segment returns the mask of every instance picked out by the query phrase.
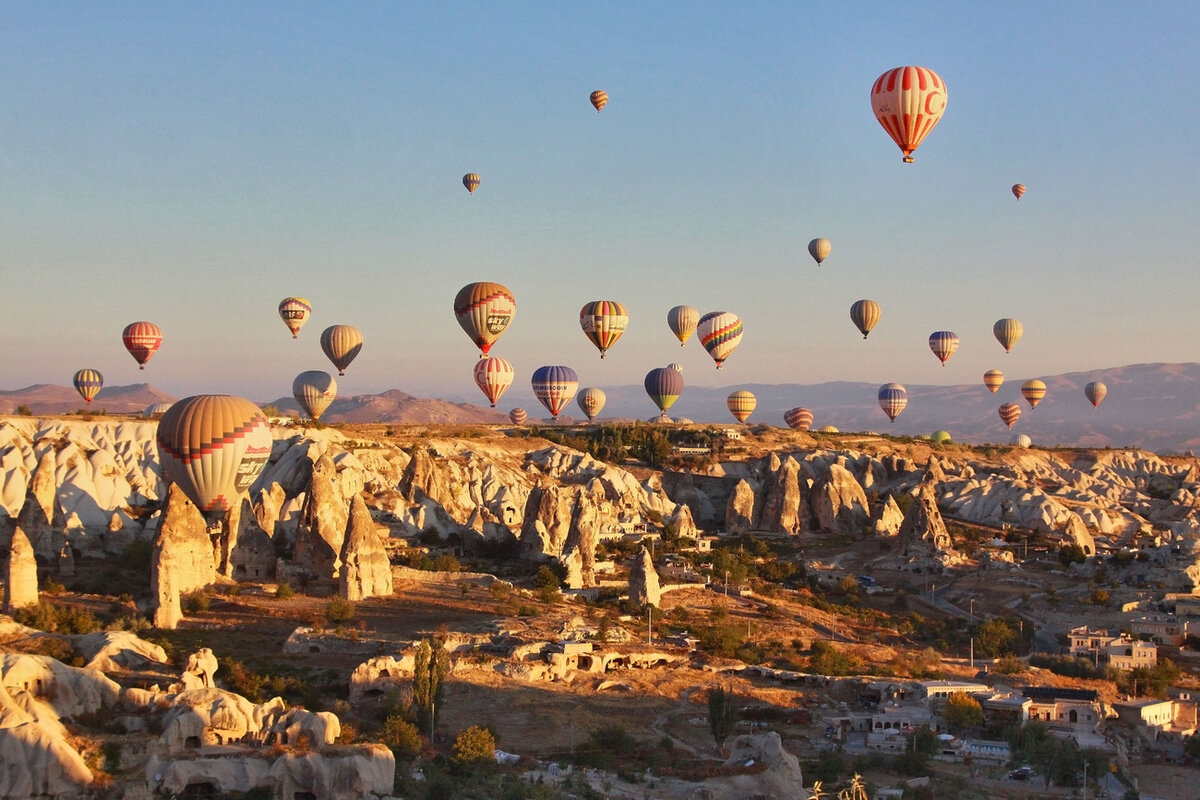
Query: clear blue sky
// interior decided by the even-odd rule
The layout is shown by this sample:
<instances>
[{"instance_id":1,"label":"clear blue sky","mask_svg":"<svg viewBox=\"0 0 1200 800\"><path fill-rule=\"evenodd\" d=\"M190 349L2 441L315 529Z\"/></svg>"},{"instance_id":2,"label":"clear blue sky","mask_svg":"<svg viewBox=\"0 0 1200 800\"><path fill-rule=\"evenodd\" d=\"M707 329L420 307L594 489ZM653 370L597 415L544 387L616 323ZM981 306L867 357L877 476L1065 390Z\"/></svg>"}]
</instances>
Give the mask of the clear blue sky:
<instances>
[{"instance_id":1,"label":"clear blue sky","mask_svg":"<svg viewBox=\"0 0 1200 800\"><path fill-rule=\"evenodd\" d=\"M3 388L68 381L76 368L95 366L112 386L145 380L174 395L228 391L262 401L287 394L298 371L330 368L317 343L328 324L353 323L365 333L365 349L340 382L343 395L389 389L484 402L470 375L478 353L452 317L452 297L467 282L490 279L510 286L518 300L517 318L493 351L516 364L517 380L500 405L533 405L528 376L541 364L571 364L586 387L639 383L648 369L679 360L691 385L841 381L968 384L995 366L1015 378L1143 362L1200 360L1197 252L1200 161L1200 6L1184 3L301 3L0 3L0 255ZM867 92L878 74L905 63L930 67L948 83L948 111L908 166L872 115ZM676 303L741 314L746 336L721 373L694 339L681 351L664 322ZM630 329L604 362L578 329L578 308L591 299L618 299L631 311ZM167 340L143 373L120 345L121 328L139 318L162 325ZM294 342L275 313L278 300L293 293L312 300L315 316ZM883 320L865 343L849 323L848 306L864 296L882 304ZM1026 335L1008 357L991 336L992 322L1003 315L1022 319ZM963 344L944 369L927 349L926 336L939 328L956 331ZM805 251L817 235L833 240L833 254L819 269ZM611 99L598 116L587 100L600 87ZM459 180L473 170L483 181L472 197ZM1019 204L1008 190L1017 181L1029 187Z\"/></svg>"}]
</instances>

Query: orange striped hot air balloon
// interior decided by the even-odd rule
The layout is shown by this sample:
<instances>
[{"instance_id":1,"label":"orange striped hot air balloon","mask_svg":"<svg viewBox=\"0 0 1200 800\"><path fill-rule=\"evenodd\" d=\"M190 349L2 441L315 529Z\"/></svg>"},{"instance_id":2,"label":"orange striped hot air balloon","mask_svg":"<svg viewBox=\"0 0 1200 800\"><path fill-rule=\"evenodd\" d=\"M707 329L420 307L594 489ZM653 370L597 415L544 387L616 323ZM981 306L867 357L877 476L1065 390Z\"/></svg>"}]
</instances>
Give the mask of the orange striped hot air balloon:
<instances>
[{"instance_id":1,"label":"orange striped hot air balloon","mask_svg":"<svg viewBox=\"0 0 1200 800\"><path fill-rule=\"evenodd\" d=\"M1011 191L1015 198L1019 201L1026 192L1026 188L1023 184L1017 183L1012 186Z\"/></svg>"},{"instance_id":2,"label":"orange striped hot air balloon","mask_svg":"<svg viewBox=\"0 0 1200 800\"><path fill-rule=\"evenodd\" d=\"M700 319L697 326L697 334L701 343L715 362L717 369L722 369L724 362L739 344L743 334L743 324L738 316L730 312L718 311L704 314Z\"/></svg>"},{"instance_id":3,"label":"orange striped hot air balloon","mask_svg":"<svg viewBox=\"0 0 1200 800\"><path fill-rule=\"evenodd\" d=\"M327 372L316 370L301 372L294 380L292 388L293 396L300 407L314 422L319 421L321 416L337 396L337 383Z\"/></svg>"},{"instance_id":4,"label":"orange striped hot air balloon","mask_svg":"<svg viewBox=\"0 0 1200 800\"><path fill-rule=\"evenodd\" d=\"M456 295L453 307L456 318L460 325L480 350L482 355L487 355L491 347L509 325L515 313L515 298L508 288L498 283L490 282L476 282L464 286Z\"/></svg>"},{"instance_id":5,"label":"orange striped hot air balloon","mask_svg":"<svg viewBox=\"0 0 1200 800\"><path fill-rule=\"evenodd\" d=\"M903 66L887 71L876 80L871 91L871 104L877 120L902 151L904 163L913 163L912 154L931 130L938 124L945 110L947 99L947 86L936 73L926 68L917 66Z\"/></svg>"},{"instance_id":6,"label":"orange striped hot air balloon","mask_svg":"<svg viewBox=\"0 0 1200 800\"><path fill-rule=\"evenodd\" d=\"M469 193L473 194L480 184L480 179L478 174L474 173L468 173L462 177L462 183Z\"/></svg>"},{"instance_id":7,"label":"orange striped hot air balloon","mask_svg":"<svg viewBox=\"0 0 1200 800\"><path fill-rule=\"evenodd\" d=\"M360 352L363 344L363 338L361 332L354 326L343 324L338 324L329 327L322 332L320 343L323 351L333 364L339 371L339 376L344 375L344 371Z\"/></svg>"},{"instance_id":8,"label":"orange striped hot air balloon","mask_svg":"<svg viewBox=\"0 0 1200 800\"><path fill-rule=\"evenodd\" d=\"M850 308L850 316L853 322L866 339L869 333L877 323L881 315L881 309L875 301L867 299L855 301Z\"/></svg>"},{"instance_id":9,"label":"orange striped hot air balloon","mask_svg":"<svg viewBox=\"0 0 1200 800\"><path fill-rule=\"evenodd\" d=\"M287 297L282 300L278 307L278 313L292 334L294 340L296 339L299 331L309 318L311 314L311 304L303 297Z\"/></svg>"},{"instance_id":10,"label":"orange striped hot air balloon","mask_svg":"<svg viewBox=\"0 0 1200 800\"><path fill-rule=\"evenodd\" d=\"M1021 386L1021 393L1032 409L1036 407L1046 395L1047 389L1046 385L1043 381L1036 379L1029 379Z\"/></svg>"},{"instance_id":11,"label":"orange striped hot air balloon","mask_svg":"<svg viewBox=\"0 0 1200 800\"><path fill-rule=\"evenodd\" d=\"M1022 414L1021 409L1019 405L1010 402L1002 404L998 409L998 413L1003 422L1004 422L1010 430Z\"/></svg>"},{"instance_id":12,"label":"orange striped hot air balloon","mask_svg":"<svg viewBox=\"0 0 1200 800\"><path fill-rule=\"evenodd\" d=\"M137 321L129 324L123 331L122 338L125 347L138 363L140 369L144 369L145 365L159 348L163 339L163 332L156 324L145 321Z\"/></svg>"},{"instance_id":13,"label":"orange striped hot air balloon","mask_svg":"<svg viewBox=\"0 0 1200 800\"><path fill-rule=\"evenodd\" d=\"M1004 375L1002 371L995 369L991 369L984 373L983 383L993 395L1004 382Z\"/></svg>"},{"instance_id":14,"label":"orange striped hot air balloon","mask_svg":"<svg viewBox=\"0 0 1200 800\"><path fill-rule=\"evenodd\" d=\"M164 480L179 487L202 512L223 512L234 508L261 472L271 453L273 440L267 420L259 408L246 399L224 395L198 395L178 401L164 414L158 425L156 439Z\"/></svg>"},{"instance_id":15,"label":"orange striped hot air balloon","mask_svg":"<svg viewBox=\"0 0 1200 800\"><path fill-rule=\"evenodd\" d=\"M744 423L753 412L757 405L757 401L754 394L746 390L738 390L731 393L727 398L727 407L733 415L740 423Z\"/></svg>"},{"instance_id":16,"label":"orange striped hot air balloon","mask_svg":"<svg viewBox=\"0 0 1200 800\"><path fill-rule=\"evenodd\" d=\"M601 90L597 90L590 93L590 103L594 106L598 113L604 108L608 101L608 96L606 91Z\"/></svg>"},{"instance_id":17,"label":"orange striped hot air balloon","mask_svg":"<svg viewBox=\"0 0 1200 800\"><path fill-rule=\"evenodd\" d=\"M587 302L580 311L580 325L585 335L599 350L601 358L606 358L607 351L625 332L628 322L627 311L621 303L609 300L600 300Z\"/></svg>"},{"instance_id":18,"label":"orange striped hot air balloon","mask_svg":"<svg viewBox=\"0 0 1200 800\"><path fill-rule=\"evenodd\" d=\"M511 362L497 356L491 356L478 360L475 364L473 372L475 382L490 402L492 408L495 408L497 400L509 387L513 382L515 375L515 371Z\"/></svg>"},{"instance_id":19,"label":"orange striped hot air balloon","mask_svg":"<svg viewBox=\"0 0 1200 800\"><path fill-rule=\"evenodd\" d=\"M1094 381L1088 383L1085 387L1085 395L1094 407L1098 407L1107 395L1107 386L1102 382L1098 381Z\"/></svg>"},{"instance_id":20,"label":"orange striped hot air balloon","mask_svg":"<svg viewBox=\"0 0 1200 800\"><path fill-rule=\"evenodd\" d=\"M936 331L929 336L928 342L930 349L943 365L956 351L959 345L959 337L954 333L950 331Z\"/></svg>"},{"instance_id":21,"label":"orange striped hot air balloon","mask_svg":"<svg viewBox=\"0 0 1200 800\"><path fill-rule=\"evenodd\" d=\"M73 377L73 385L88 405L103 386L103 376L98 370L87 368L76 371Z\"/></svg>"},{"instance_id":22,"label":"orange striped hot air balloon","mask_svg":"<svg viewBox=\"0 0 1200 800\"><path fill-rule=\"evenodd\" d=\"M579 407L585 414L590 423L602 410L606 401L606 395L600 388L590 387L581 391L577 397L577 403Z\"/></svg>"},{"instance_id":23,"label":"orange striped hot air balloon","mask_svg":"<svg viewBox=\"0 0 1200 800\"><path fill-rule=\"evenodd\" d=\"M808 431L811 427L813 420L813 416L812 411L804 407L796 407L785 412L784 417L785 422L790 428L803 431Z\"/></svg>"}]
</instances>

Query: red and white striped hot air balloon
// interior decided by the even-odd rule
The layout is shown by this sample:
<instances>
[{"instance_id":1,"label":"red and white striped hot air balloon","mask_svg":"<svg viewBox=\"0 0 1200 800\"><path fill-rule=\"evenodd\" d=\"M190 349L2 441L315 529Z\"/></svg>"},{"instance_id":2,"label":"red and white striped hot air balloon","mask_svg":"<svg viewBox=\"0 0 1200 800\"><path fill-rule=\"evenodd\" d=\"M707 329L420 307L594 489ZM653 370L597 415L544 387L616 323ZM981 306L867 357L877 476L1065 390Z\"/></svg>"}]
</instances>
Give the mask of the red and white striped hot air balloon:
<instances>
[{"instance_id":1,"label":"red and white striped hot air balloon","mask_svg":"<svg viewBox=\"0 0 1200 800\"><path fill-rule=\"evenodd\" d=\"M492 408L495 408L497 400L512 385L515 375L515 371L513 365L505 359L495 356L490 356L476 361L473 372L475 382L490 402Z\"/></svg>"},{"instance_id":2,"label":"red and white striped hot air balloon","mask_svg":"<svg viewBox=\"0 0 1200 800\"><path fill-rule=\"evenodd\" d=\"M1001 405L998 410L998 414L1010 430L1020 417L1022 412L1020 406L1015 403L1010 402Z\"/></svg>"},{"instance_id":3,"label":"red and white striped hot air balloon","mask_svg":"<svg viewBox=\"0 0 1200 800\"><path fill-rule=\"evenodd\" d=\"M813 416L812 411L804 407L796 407L785 412L784 417L786 423L790 428L803 431L808 431L811 427L813 420Z\"/></svg>"},{"instance_id":4,"label":"red and white striped hot air balloon","mask_svg":"<svg viewBox=\"0 0 1200 800\"><path fill-rule=\"evenodd\" d=\"M902 66L887 71L876 80L871 91L871 104L877 120L902 151L904 162L911 164L914 160L911 155L942 117L947 103L947 87L938 74L920 66Z\"/></svg>"},{"instance_id":5,"label":"red and white striped hot air balloon","mask_svg":"<svg viewBox=\"0 0 1200 800\"><path fill-rule=\"evenodd\" d=\"M954 332L948 331L936 331L929 336L928 342L930 349L943 365L957 351L959 344L959 338Z\"/></svg>"},{"instance_id":6,"label":"red and white striped hot air balloon","mask_svg":"<svg viewBox=\"0 0 1200 800\"><path fill-rule=\"evenodd\" d=\"M156 324L145 321L139 321L128 324L121 335L125 347L134 358L142 369L159 348L163 339L163 332Z\"/></svg>"},{"instance_id":7,"label":"red and white striped hot air balloon","mask_svg":"<svg viewBox=\"0 0 1200 800\"><path fill-rule=\"evenodd\" d=\"M1019 201L1026 192L1026 188L1023 184L1017 183L1012 186L1011 191L1015 198Z\"/></svg>"},{"instance_id":8,"label":"red and white striped hot air balloon","mask_svg":"<svg viewBox=\"0 0 1200 800\"><path fill-rule=\"evenodd\" d=\"M509 418L512 423L516 425L524 425L528 418L527 412L522 408L517 407L510 410L509 414Z\"/></svg>"}]
</instances>

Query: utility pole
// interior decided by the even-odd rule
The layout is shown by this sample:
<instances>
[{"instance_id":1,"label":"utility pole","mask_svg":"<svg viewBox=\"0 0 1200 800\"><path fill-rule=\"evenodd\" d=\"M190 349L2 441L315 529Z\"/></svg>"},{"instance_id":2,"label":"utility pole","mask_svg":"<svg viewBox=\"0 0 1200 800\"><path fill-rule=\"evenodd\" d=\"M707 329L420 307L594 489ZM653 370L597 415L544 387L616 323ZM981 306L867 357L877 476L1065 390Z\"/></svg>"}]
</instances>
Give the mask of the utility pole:
<instances>
[{"instance_id":1,"label":"utility pole","mask_svg":"<svg viewBox=\"0 0 1200 800\"><path fill-rule=\"evenodd\" d=\"M1083 783L1082 796L1083 800L1086 800L1087 796L1087 784L1088 766L1088 762L1086 758L1085 758L1083 766Z\"/></svg>"},{"instance_id":2,"label":"utility pole","mask_svg":"<svg viewBox=\"0 0 1200 800\"><path fill-rule=\"evenodd\" d=\"M652 624L653 606L648 604L647 608L648 610L648 643L652 643Z\"/></svg>"},{"instance_id":3,"label":"utility pole","mask_svg":"<svg viewBox=\"0 0 1200 800\"><path fill-rule=\"evenodd\" d=\"M975 666L974 657L974 637L971 637L970 642L970 667L973 671Z\"/></svg>"}]
</instances>

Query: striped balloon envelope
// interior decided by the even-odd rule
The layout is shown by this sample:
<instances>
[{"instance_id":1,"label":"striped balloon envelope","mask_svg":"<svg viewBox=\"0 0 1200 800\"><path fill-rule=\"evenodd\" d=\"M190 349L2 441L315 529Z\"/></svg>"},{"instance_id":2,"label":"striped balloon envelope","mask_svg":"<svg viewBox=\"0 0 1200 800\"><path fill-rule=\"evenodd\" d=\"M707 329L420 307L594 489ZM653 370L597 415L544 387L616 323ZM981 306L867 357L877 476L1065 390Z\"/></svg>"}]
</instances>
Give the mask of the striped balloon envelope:
<instances>
[{"instance_id":1,"label":"striped balloon envelope","mask_svg":"<svg viewBox=\"0 0 1200 800\"><path fill-rule=\"evenodd\" d=\"M881 386L878 392L878 400L880 407L893 423L897 416L903 411L907 404L907 392L903 385L893 382Z\"/></svg>"},{"instance_id":2,"label":"striped balloon envelope","mask_svg":"<svg viewBox=\"0 0 1200 800\"><path fill-rule=\"evenodd\" d=\"M598 113L604 108L608 101L607 91L599 90L591 92L589 100L593 106L594 106Z\"/></svg>"},{"instance_id":3,"label":"striped balloon envelope","mask_svg":"<svg viewBox=\"0 0 1200 800\"><path fill-rule=\"evenodd\" d=\"M871 91L871 105L877 120L902 151L904 163L913 163L912 154L928 134L939 122L945 110L948 95L946 85L936 73L926 68L917 66L904 66L888 70L876 80Z\"/></svg>"},{"instance_id":4,"label":"striped balloon envelope","mask_svg":"<svg viewBox=\"0 0 1200 800\"><path fill-rule=\"evenodd\" d=\"M823 262L831 253L831 241L825 238L814 238L808 245L808 250L811 256L816 262L819 267Z\"/></svg>"},{"instance_id":5,"label":"striped balloon envelope","mask_svg":"<svg viewBox=\"0 0 1200 800\"><path fill-rule=\"evenodd\" d=\"M259 408L248 400L226 395L198 395L178 401L162 416L157 428L156 441L165 482L178 486L202 512L224 512L233 509L261 472L271 453L273 440L267 420Z\"/></svg>"},{"instance_id":6,"label":"striped balloon envelope","mask_svg":"<svg viewBox=\"0 0 1200 800\"><path fill-rule=\"evenodd\" d=\"M1013 196L1019 201L1026 192L1026 188L1023 184L1017 183L1012 186L1011 189Z\"/></svg>"},{"instance_id":7,"label":"striped balloon envelope","mask_svg":"<svg viewBox=\"0 0 1200 800\"><path fill-rule=\"evenodd\" d=\"M577 398L577 403L579 407L584 413L589 421L592 421L602 410L606 402L606 395L601 389L593 387L589 387L580 392Z\"/></svg>"},{"instance_id":8,"label":"striped balloon envelope","mask_svg":"<svg viewBox=\"0 0 1200 800\"><path fill-rule=\"evenodd\" d=\"M679 339L681 346L685 346L686 342L695 331L700 317L698 310L692 307L684 305L679 305L670 309L667 314L667 323L674 335Z\"/></svg>"},{"instance_id":9,"label":"striped balloon envelope","mask_svg":"<svg viewBox=\"0 0 1200 800\"><path fill-rule=\"evenodd\" d=\"M552 418L556 420L559 413L573 399L578 387L578 375L571 367L558 365L550 365L537 368L532 375L531 384L535 397L550 411Z\"/></svg>"},{"instance_id":10,"label":"striped balloon envelope","mask_svg":"<svg viewBox=\"0 0 1200 800\"><path fill-rule=\"evenodd\" d=\"M512 423L516 425L524 425L528 418L528 415L525 409L517 407L510 410L509 414L509 418Z\"/></svg>"},{"instance_id":11,"label":"striped balloon envelope","mask_svg":"<svg viewBox=\"0 0 1200 800\"><path fill-rule=\"evenodd\" d=\"M294 380L292 387L293 397L304 412L314 421L319 421L320 417L337 396L337 383L327 372L316 370L301 372Z\"/></svg>"},{"instance_id":12,"label":"striped balloon envelope","mask_svg":"<svg viewBox=\"0 0 1200 800\"><path fill-rule=\"evenodd\" d=\"M1021 394L1033 410L1045 397L1047 390L1046 384L1042 381L1037 379L1029 379L1021 386Z\"/></svg>"},{"instance_id":13,"label":"striped balloon envelope","mask_svg":"<svg viewBox=\"0 0 1200 800\"><path fill-rule=\"evenodd\" d=\"M990 392L994 394L1004 382L1004 375L1002 371L995 369L991 369L984 373L983 382Z\"/></svg>"},{"instance_id":14,"label":"striped balloon envelope","mask_svg":"<svg viewBox=\"0 0 1200 800\"><path fill-rule=\"evenodd\" d=\"M950 331L938 331L933 333L929 336L928 343L931 350L944 366L946 361L955 353L959 345L959 337L954 333Z\"/></svg>"},{"instance_id":15,"label":"striped balloon envelope","mask_svg":"<svg viewBox=\"0 0 1200 800\"><path fill-rule=\"evenodd\" d=\"M1026 449L1032 446L1032 440L1027 434L1019 434L1012 438L1012 444L1017 447Z\"/></svg>"},{"instance_id":16,"label":"striped balloon envelope","mask_svg":"<svg viewBox=\"0 0 1200 800\"><path fill-rule=\"evenodd\" d=\"M1098 407L1106 396L1108 391L1106 385L1102 382L1098 381L1094 381L1088 383L1085 387L1085 395L1093 407Z\"/></svg>"},{"instance_id":17,"label":"striped balloon envelope","mask_svg":"<svg viewBox=\"0 0 1200 800\"><path fill-rule=\"evenodd\" d=\"M1022 413L1020 406L1015 403L1010 403L1001 404L997 412L1002 420L1010 430L1017 421L1018 421Z\"/></svg>"},{"instance_id":18,"label":"striped balloon envelope","mask_svg":"<svg viewBox=\"0 0 1200 800\"><path fill-rule=\"evenodd\" d=\"M495 282L475 282L462 287L455 297L453 308L455 316L461 327L481 351L482 355L487 355L493 345L510 324L515 314L515 297L507 287Z\"/></svg>"},{"instance_id":19,"label":"striped balloon envelope","mask_svg":"<svg viewBox=\"0 0 1200 800\"><path fill-rule=\"evenodd\" d=\"M1009 318L1003 318L994 323L993 332L995 337L1005 349L1006 353L1010 352L1012 348L1021 337L1023 333L1023 326L1021 322L1015 319Z\"/></svg>"},{"instance_id":20,"label":"striped balloon envelope","mask_svg":"<svg viewBox=\"0 0 1200 800\"><path fill-rule=\"evenodd\" d=\"M160 347L163 339L163 332L156 324L145 321L132 322L124 328L122 335L123 344L139 365L139 369L144 369L145 365Z\"/></svg>"},{"instance_id":21,"label":"striped balloon envelope","mask_svg":"<svg viewBox=\"0 0 1200 800\"><path fill-rule=\"evenodd\" d=\"M476 361L473 371L474 380L489 401L492 408L495 408L497 400L512 385L515 375L515 371L513 365L505 359L495 356L490 356Z\"/></svg>"},{"instance_id":22,"label":"striped balloon envelope","mask_svg":"<svg viewBox=\"0 0 1200 800\"><path fill-rule=\"evenodd\" d=\"M287 297L282 300L278 307L278 312L281 318L291 333L294 339L298 338L298 332L311 316L311 304L303 297Z\"/></svg>"},{"instance_id":23,"label":"striped balloon envelope","mask_svg":"<svg viewBox=\"0 0 1200 800\"><path fill-rule=\"evenodd\" d=\"M697 323L697 334L701 343L714 361L717 369L722 369L724 362L739 344L743 335L743 324L738 316L729 312L717 311L704 314Z\"/></svg>"},{"instance_id":24,"label":"striped balloon envelope","mask_svg":"<svg viewBox=\"0 0 1200 800\"><path fill-rule=\"evenodd\" d=\"M328 358L339 371L339 376L344 375L344 371L360 352L363 344L363 338L361 332L354 326L343 324L338 324L329 327L322 332L320 342L323 351Z\"/></svg>"},{"instance_id":25,"label":"striped balloon envelope","mask_svg":"<svg viewBox=\"0 0 1200 800\"><path fill-rule=\"evenodd\" d=\"M755 395L747 390L737 390L728 395L727 400L727 407L738 422L743 423L746 421L756 408L757 402Z\"/></svg>"},{"instance_id":26,"label":"striped balloon envelope","mask_svg":"<svg viewBox=\"0 0 1200 800\"><path fill-rule=\"evenodd\" d=\"M86 368L77 371L73 377L73 384L76 390L88 405L103 386L103 376L98 370Z\"/></svg>"},{"instance_id":27,"label":"striped balloon envelope","mask_svg":"<svg viewBox=\"0 0 1200 800\"><path fill-rule=\"evenodd\" d=\"M669 367L659 367L649 371L644 378L644 388L647 394L659 409L663 417L681 394L684 388L684 380L681 372Z\"/></svg>"},{"instance_id":28,"label":"striped balloon envelope","mask_svg":"<svg viewBox=\"0 0 1200 800\"><path fill-rule=\"evenodd\" d=\"M462 183L469 193L473 194L480 184L480 179L477 173L466 173L462 179Z\"/></svg>"},{"instance_id":29,"label":"striped balloon envelope","mask_svg":"<svg viewBox=\"0 0 1200 800\"><path fill-rule=\"evenodd\" d=\"M875 327L881 316L881 308L874 300L862 299L853 303L850 309L850 318L857 328L863 334L863 338L867 339L869 332Z\"/></svg>"},{"instance_id":30,"label":"striped balloon envelope","mask_svg":"<svg viewBox=\"0 0 1200 800\"><path fill-rule=\"evenodd\" d=\"M785 412L784 417L785 422L790 428L803 431L807 431L811 428L813 420L813 415L812 411L804 407L796 407Z\"/></svg>"},{"instance_id":31,"label":"striped balloon envelope","mask_svg":"<svg viewBox=\"0 0 1200 800\"><path fill-rule=\"evenodd\" d=\"M587 302L581 309L579 319L581 327L586 337L599 349L601 358L606 358L607 351L624 333L628 324L628 315L625 307L619 302L608 300L600 300Z\"/></svg>"}]
</instances>

